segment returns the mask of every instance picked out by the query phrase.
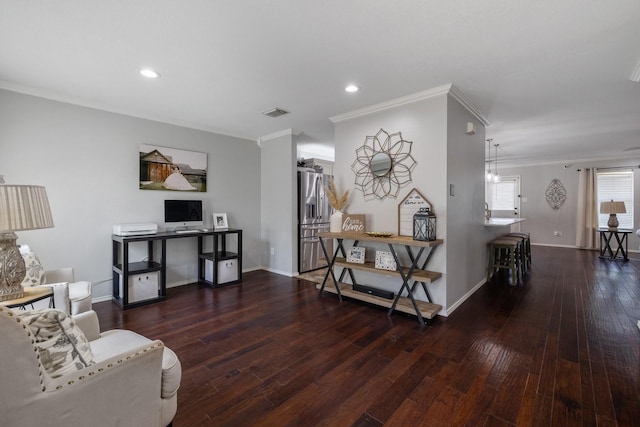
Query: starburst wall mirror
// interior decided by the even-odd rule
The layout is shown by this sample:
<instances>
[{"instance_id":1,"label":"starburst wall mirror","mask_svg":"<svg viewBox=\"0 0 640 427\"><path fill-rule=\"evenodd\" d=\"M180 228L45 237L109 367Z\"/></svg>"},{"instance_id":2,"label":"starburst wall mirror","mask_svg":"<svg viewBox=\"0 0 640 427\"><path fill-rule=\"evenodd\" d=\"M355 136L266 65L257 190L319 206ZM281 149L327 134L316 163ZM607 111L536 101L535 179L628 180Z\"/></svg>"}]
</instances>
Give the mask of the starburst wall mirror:
<instances>
[{"instance_id":1,"label":"starburst wall mirror","mask_svg":"<svg viewBox=\"0 0 640 427\"><path fill-rule=\"evenodd\" d=\"M362 191L366 199L375 197L381 200L388 196L393 198L397 197L400 188L411 180L411 173L417 164L411 155L412 142L404 140L400 131L390 134L381 129L373 136L366 136L364 144L356 150L356 159L351 166L356 176L355 182L356 188Z\"/></svg>"}]
</instances>

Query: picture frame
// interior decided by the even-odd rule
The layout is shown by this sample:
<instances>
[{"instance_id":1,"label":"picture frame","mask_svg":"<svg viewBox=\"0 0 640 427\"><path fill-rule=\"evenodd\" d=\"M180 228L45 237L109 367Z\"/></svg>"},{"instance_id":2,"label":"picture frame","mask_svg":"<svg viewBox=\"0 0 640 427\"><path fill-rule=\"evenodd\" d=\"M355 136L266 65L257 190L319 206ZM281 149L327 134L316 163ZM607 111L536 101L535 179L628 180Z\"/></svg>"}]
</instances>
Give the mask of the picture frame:
<instances>
[{"instance_id":1,"label":"picture frame","mask_svg":"<svg viewBox=\"0 0 640 427\"><path fill-rule=\"evenodd\" d=\"M145 144L139 144L139 190L154 190L188 192L207 192L207 179L208 157L207 153Z\"/></svg>"},{"instance_id":2,"label":"picture frame","mask_svg":"<svg viewBox=\"0 0 640 427\"><path fill-rule=\"evenodd\" d=\"M427 207L433 212L432 204L429 201L418 189L413 188L398 205L398 236L413 236L413 216L420 208Z\"/></svg>"},{"instance_id":3,"label":"picture frame","mask_svg":"<svg viewBox=\"0 0 640 427\"><path fill-rule=\"evenodd\" d=\"M213 220L214 230L217 231L222 230L226 230L228 229L228 225L227 214L225 213L214 213L213 216Z\"/></svg>"},{"instance_id":4,"label":"picture frame","mask_svg":"<svg viewBox=\"0 0 640 427\"><path fill-rule=\"evenodd\" d=\"M349 248L347 254L347 262L352 263L364 264L365 262L365 255L366 249L363 247L354 247L356 246Z\"/></svg>"},{"instance_id":5,"label":"picture frame","mask_svg":"<svg viewBox=\"0 0 640 427\"><path fill-rule=\"evenodd\" d=\"M397 270L397 264L394 258L392 253L388 251L376 251L375 262L375 268L378 269L394 271Z\"/></svg>"}]
</instances>

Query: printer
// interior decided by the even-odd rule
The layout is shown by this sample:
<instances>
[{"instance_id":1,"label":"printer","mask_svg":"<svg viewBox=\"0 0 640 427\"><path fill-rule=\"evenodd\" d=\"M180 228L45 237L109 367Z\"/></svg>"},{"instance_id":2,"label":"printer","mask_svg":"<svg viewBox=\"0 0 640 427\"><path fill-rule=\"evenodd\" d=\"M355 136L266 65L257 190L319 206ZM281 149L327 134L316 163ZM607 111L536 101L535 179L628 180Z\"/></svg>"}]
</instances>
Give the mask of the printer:
<instances>
[{"instance_id":1,"label":"printer","mask_svg":"<svg viewBox=\"0 0 640 427\"><path fill-rule=\"evenodd\" d=\"M154 223L138 223L136 224L119 224L113 226L113 234L120 236L136 236L141 235L156 234L158 230L158 225Z\"/></svg>"}]
</instances>

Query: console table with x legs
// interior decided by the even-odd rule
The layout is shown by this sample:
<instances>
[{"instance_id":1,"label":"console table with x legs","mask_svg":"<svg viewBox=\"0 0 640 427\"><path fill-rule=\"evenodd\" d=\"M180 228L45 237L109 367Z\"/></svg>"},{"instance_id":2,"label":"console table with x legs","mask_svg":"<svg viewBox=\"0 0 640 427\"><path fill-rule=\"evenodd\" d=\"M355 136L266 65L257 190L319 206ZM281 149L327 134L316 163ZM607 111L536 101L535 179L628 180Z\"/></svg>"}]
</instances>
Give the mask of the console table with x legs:
<instances>
[{"instance_id":1,"label":"console table with x legs","mask_svg":"<svg viewBox=\"0 0 640 427\"><path fill-rule=\"evenodd\" d=\"M425 325L424 318L432 319L443 307L433 303L426 285L441 277L442 273L426 270L427 265L438 246L444 242L440 239L433 241L417 241L405 236L376 237L365 234L322 232L318 234L324 255L329 262L329 266L322 283L317 285L321 295L323 291L337 294L341 302L343 296L381 306L389 308L388 315L392 314L394 310L410 314L416 315L420 324ZM362 241L387 245L396 263L396 270L388 270L375 268L375 263L371 262L358 263L348 262L344 244L344 240L353 240L353 246L357 246ZM364 271L401 278L402 282L399 290L395 295L393 300L354 290L354 285L358 285L353 270ZM337 245L333 256L327 253L324 239L337 239ZM411 264L408 268L402 266L397 249L405 249ZM428 301L416 300L414 296L417 284L421 284ZM337 280L335 270L336 266L343 268ZM351 283L342 282L348 272ZM330 276L334 282L327 283ZM416 248L418 253L413 253Z\"/></svg>"}]
</instances>

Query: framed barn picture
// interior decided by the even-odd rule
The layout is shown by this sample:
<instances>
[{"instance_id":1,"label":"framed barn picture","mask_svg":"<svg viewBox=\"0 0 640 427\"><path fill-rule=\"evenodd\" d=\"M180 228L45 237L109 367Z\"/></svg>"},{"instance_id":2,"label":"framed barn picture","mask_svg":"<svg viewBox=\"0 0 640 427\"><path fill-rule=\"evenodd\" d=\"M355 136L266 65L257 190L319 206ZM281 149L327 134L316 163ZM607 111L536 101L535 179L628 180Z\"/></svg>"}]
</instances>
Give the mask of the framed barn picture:
<instances>
[{"instance_id":1,"label":"framed barn picture","mask_svg":"<svg viewBox=\"0 0 640 427\"><path fill-rule=\"evenodd\" d=\"M196 192L206 192L208 159L206 153L192 151L144 144L140 144L139 153L139 189L144 190L154 190Z\"/></svg>"}]
</instances>

